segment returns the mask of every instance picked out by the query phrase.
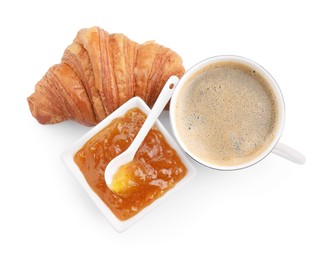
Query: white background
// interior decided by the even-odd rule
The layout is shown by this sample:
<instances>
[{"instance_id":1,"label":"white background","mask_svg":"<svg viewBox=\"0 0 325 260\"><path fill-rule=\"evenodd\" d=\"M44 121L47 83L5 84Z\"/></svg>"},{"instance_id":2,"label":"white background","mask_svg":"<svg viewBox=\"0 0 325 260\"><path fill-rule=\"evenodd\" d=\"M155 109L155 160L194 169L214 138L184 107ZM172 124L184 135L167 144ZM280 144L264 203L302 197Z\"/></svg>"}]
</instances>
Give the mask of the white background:
<instances>
[{"instance_id":1,"label":"white background","mask_svg":"<svg viewBox=\"0 0 325 260\"><path fill-rule=\"evenodd\" d=\"M321 1L183 1L88 1L13 1L1 1L0 8L0 85L1 140L0 203L0 259L184 259L188 258L217 259L325 259L325 218L324 123L325 103L324 99L325 43L324 37L325 11ZM71 43L79 29L97 25L112 33L123 33L133 40L140 42L154 40L177 51L184 60L186 70L197 62L211 56L223 54L232 54L244 56L254 60L266 68L279 83L286 101L286 125L281 141L294 147L306 155L307 163L301 167L272 154L255 167L235 172L219 172L210 170L195 164L198 171L196 178L124 233L117 233L104 218L60 160L60 153L89 129L72 122L46 126L40 125L30 114L26 99L34 90L35 83L40 79L51 65L59 62L65 48ZM163 123L169 127L168 114L164 113L161 117Z\"/></svg>"}]
</instances>

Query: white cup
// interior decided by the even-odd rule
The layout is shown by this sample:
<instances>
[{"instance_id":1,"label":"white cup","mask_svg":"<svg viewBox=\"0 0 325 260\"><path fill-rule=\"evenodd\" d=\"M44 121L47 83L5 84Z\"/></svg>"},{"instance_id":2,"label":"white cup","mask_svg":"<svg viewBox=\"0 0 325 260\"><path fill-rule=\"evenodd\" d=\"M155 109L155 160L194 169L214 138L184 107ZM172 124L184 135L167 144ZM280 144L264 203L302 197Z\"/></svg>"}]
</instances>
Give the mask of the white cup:
<instances>
[{"instance_id":1,"label":"white cup","mask_svg":"<svg viewBox=\"0 0 325 260\"><path fill-rule=\"evenodd\" d=\"M278 85L271 75L261 66L249 59L237 56L216 56L204 60L195 65L185 73L178 83L170 103L170 119L173 132L176 139L184 151L191 157L198 162L213 169L224 170L235 170L245 168L253 165L265 158L271 152L298 164L302 164L305 162L305 158L301 153L286 145L279 142L284 127L285 119L285 106L283 96ZM190 78L200 70L211 64L217 63L219 62L233 62L240 63L247 66L260 73L268 82L271 87L272 87L278 102L278 107L279 125L274 139L265 149L261 154L249 161L239 165L227 166L213 164L200 158L188 149L182 139L176 126L175 108L178 98L181 93L181 89L185 86L189 78Z\"/></svg>"}]
</instances>

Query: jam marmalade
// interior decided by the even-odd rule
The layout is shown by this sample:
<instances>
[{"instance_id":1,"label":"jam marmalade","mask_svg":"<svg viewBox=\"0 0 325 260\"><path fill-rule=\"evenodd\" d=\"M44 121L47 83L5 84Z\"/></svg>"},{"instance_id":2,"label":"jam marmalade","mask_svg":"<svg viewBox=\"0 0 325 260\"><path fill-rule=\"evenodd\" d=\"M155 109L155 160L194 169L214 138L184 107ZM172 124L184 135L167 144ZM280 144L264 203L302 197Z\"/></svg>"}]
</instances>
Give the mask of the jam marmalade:
<instances>
[{"instance_id":1,"label":"jam marmalade","mask_svg":"<svg viewBox=\"0 0 325 260\"><path fill-rule=\"evenodd\" d=\"M154 126L150 131L138 150L133 160L120 168L113 178L111 188L107 187L104 177L105 170L108 163L115 157L127 149L137 134L145 120L146 116L139 108L134 108L126 112L124 116L115 119L107 126L88 141L74 156L74 160L83 174L86 180L92 189L120 220L127 220L139 212L173 187L186 175L187 170L176 152L168 143L161 132Z\"/></svg>"}]
</instances>

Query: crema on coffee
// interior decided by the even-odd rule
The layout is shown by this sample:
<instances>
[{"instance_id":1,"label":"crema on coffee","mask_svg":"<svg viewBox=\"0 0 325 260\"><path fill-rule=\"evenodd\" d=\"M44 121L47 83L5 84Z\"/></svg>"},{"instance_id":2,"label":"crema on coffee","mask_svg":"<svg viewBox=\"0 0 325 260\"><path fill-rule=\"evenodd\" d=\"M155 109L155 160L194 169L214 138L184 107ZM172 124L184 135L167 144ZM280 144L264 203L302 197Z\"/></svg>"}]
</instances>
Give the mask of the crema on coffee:
<instances>
[{"instance_id":1,"label":"crema on coffee","mask_svg":"<svg viewBox=\"0 0 325 260\"><path fill-rule=\"evenodd\" d=\"M274 139L278 129L279 121L277 98L272 88L268 82L260 73L245 65L238 62L216 62L205 67L198 71L186 81L176 99L175 112L176 127L183 143L193 155L211 164L223 166L236 166L250 161L262 154Z\"/></svg>"}]
</instances>

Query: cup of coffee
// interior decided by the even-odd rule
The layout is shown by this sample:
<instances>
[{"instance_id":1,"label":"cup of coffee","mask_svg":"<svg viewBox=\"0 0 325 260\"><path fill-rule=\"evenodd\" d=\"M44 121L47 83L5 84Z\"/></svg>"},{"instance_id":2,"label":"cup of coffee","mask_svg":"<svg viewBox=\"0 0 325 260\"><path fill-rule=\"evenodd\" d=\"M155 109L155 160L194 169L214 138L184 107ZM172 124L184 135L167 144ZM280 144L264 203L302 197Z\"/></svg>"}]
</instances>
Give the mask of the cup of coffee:
<instances>
[{"instance_id":1,"label":"cup of coffee","mask_svg":"<svg viewBox=\"0 0 325 260\"><path fill-rule=\"evenodd\" d=\"M170 114L171 126L176 139L187 154L200 163L213 169L226 170L234 170L244 168L255 164L272 152L301 165L305 162L305 157L295 150L279 142L283 130L285 119L285 106L283 97L278 85L271 75L263 67L248 59L237 56L215 56L202 61L186 72L177 85L170 103Z\"/></svg>"}]
</instances>

